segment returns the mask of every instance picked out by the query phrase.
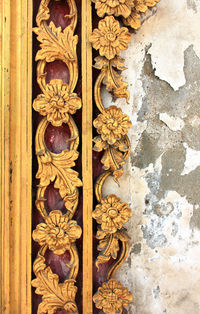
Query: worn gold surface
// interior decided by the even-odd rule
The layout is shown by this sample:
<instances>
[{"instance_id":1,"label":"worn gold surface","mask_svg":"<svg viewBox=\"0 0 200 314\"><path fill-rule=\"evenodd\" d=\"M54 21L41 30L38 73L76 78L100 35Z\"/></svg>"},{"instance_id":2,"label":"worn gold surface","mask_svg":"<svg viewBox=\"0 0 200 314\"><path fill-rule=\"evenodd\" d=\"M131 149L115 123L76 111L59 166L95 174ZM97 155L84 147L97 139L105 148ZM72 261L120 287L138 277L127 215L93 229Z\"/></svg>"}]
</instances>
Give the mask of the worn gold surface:
<instances>
[{"instance_id":1,"label":"worn gold surface","mask_svg":"<svg viewBox=\"0 0 200 314\"><path fill-rule=\"evenodd\" d=\"M71 25L63 31L52 23L47 26L49 0L43 0L37 18L37 27L35 31L41 44L41 48L36 57L38 64L37 79L42 92L35 100L34 107L44 117L38 128L36 136L36 150L39 166L37 177L41 181L38 189L36 206L44 219L44 223L37 226L33 237L42 245L33 267L36 277L32 283L38 294L42 295L42 302L39 308L39 313L43 311L53 313L59 306L76 314L77 310L75 299L76 292L75 281L79 268L79 258L74 241L82 234L80 228L72 218L76 210L78 202L78 187L82 184L76 172L72 169L78 156L77 150L79 143L78 131L71 115L81 107L81 101L74 92L78 77L76 49L78 37L74 35L77 19L76 5L73 0L69 0ZM130 145L127 134L130 124L129 118L116 107L105 109L100 96L102 84L116 97L128 98L127 85L117 71L125 69L123 59L119 56L120 50L126 49L130 40L128 30L120 25L111 15L122 16L124 24L137 29L141 26L140 13L145 13L148 7L155 5L160 0L125 0L126 9L120 1L108 2L102 7L103 1L94 0L98 16L110 15L99 23L99 27L92 34L91 13L91 2L82 0L82 65L83 121L82 125L83 211L83 313L92 313L92 212L93 208L92 157L92 54L89 36L94 48L99 50L100 56L96 58L95 67L101 71L95 83L94 95L96 104L101 112L94 123L99 135L94 140L95 144L94 149L98 151L105 150L102 162L106 171L99 178L95 186L95 191L99 204L93 212L93 216L99 224L97 235L100 253L97 260L97 266L113 257L116 261L107 274L108 283L103 284L94 297L95 305L106 313L119 313L131 300L131 296L127 289L111 277L127 256L128 250L128 237L123 225L130 217L130 208L115 195L102 198L102 185L111 174L117 182L123 172L122 167L129 155ZM1 265L0 269L1 289L0 307L2 313L31 313L31 218L32 180L31 175L32 145L31 112L32 58L32 1L7 0L2 2L0 7L1 61L1 117L0 121L1 149L0 159L1 163L1 246ZM71 131L70 150L65 150L60 154L54 154L47 149L44 140L44 133L49 123L57 126L67 122ZM52 273L51 269L45 265L44 253L48 247L60 255L65 249L69 249L71 257L71 266L70 278L61 284L57 275ZM54 211L51 218L44 209L44 193L47 186L52 180L64 199L67 212L64 216L60 211ZM70 73L70 81L67 85L59 80L53 80L46 85L44 69L46 62L51 62L57 59L62 60L68 66ZM120 241L122 249L117 259ZM59 235L59 241L54 239L55 233ZM102 304L102 296L109 301ZM116 126L121 128L116 131ZM68 237L63 236L66 232Z\"/></svg>"},{"instance_id":2,"label":"worn gold surface","mask_svg":"<svg viewBox=\"0 0 200 314\"><path fill-rule=\"evenodd\" d=\"M83 288L82 292L83 300L83 314L93 314L93 303L92 299L93 293L93 224L92 218L93 202L93 188L92 165L92 110L93 106L92 91L92 48L89 41L89 36L92 31L92 9L90 0L82 0L82 76L82 103L83 101L82 109L82 166L83 188Z\"/></svg>"},{"instance_id":3,"label":"worn gold surface","mask_svg":"<svg viewBox=\"0 0 200 314\"><path fill-rule=\"evenodd\" d=\"M31 127L32 123L31 118L31 113L32 59L32 1L6 0L8 1L1 1L0 10L0 19L1 47L0 53L1 77L0 81L1 89L1 110L0 127L1 149L0 155L1 165L1 195L0 199L1 233L1 263L0 270L1 292L1 313L31 313L31 186L32 134Z\"/></svg>"},{"instance_id":4,"label":"worn gold surface","mask_svg":"<svg viewBox=\"0 0 200 314\"><path fill-rule=\"evenodd\" d=\"M51 21L48 26L47 21L50 16L48 7L50 0L42 0L40 4L39 10L36 18L37 26L34 30L40 43L40 50L36 53L37 69L37 81L43 93L37 96L33 103L34 109L44 116L37 129L35 141L35 145L39 168L36 176L40 181L37 192L36 206L45 222L38 225L33 232L33 239L41 244L41 248L32 268L37 278L32 281L32 285L36 288L35 293L42 295L42 301L39 305L38 309L38 313L52 313L59 308L63 308L69 312L78 313L78 310L75 301L77 289L74 285L79 269L79 258L75 242L81 236L82 230L72 218L77 208L79 197L78 187L82 185L77 172L71 169L74 165L78 157L77 149L79 144L79 136L77 127L72 117L76 110L80 109L82 104L81 100L74 91L78 78L78 63L77 59L76 48L78 41L78 36L74 34L77 21L77 11L75 1L71 0L67 1L70 9L69 17L72 22L62 32L61 27L56 28L55 24ZM71 133L70 144L70 148L64 150L58 154L52 153L45 144L44 135L49 123L57 127L64 123L68 124ZM70 271L69 278L63 283L59 283L59 279L58 275L54 274L50 268L45 265L45 260L44 255L47 248L59 255L68 250L70 254ZM50 182L54 182L54 187L58 189L62 198L64 199L67 212L63 215L60 211L51 211L49 215L45 208L45 201L44 194L46 189ZM46 80L45 66L47 62L52 62L55 60L62 60L66 65L69 70L69 85L58 79L51 80L47 85Z\"/></svg>"},{"instance_id":5,"label":"worn gold surface","mask_svg":"<svg viewBox=\"0 0 200 314\"><path fill-rule=\"evenodd\" d=\"M95 189L96 197L99 203L93 212L93 217L99 225L96 236L99 241L98 249L100 252L96 261L96 266L99 270L99 265L107 262L112 258L116 261L109 270L107 276L108 283L104 283L98 290L93 299L97 308L102 310L106 313L122 313L123 307L128 305L131 301L132 297L128 290L115 280L111 279L114 273L127 257L128 251L128 241L129 239L123 226L131 217L131 211L127 204L122 202L116 195L109 195L105 198L102 197L102 188L104 183L108 176L112 175L117 183L123 172L123 167L130 153L130 143L127 134L131 124L127 115L123 113L121 109L115 106L111 106L106 109L102 103L101 94L102 85L117 98L125 98L128 103L129 95L127 89L127 85L123 80L118 71L125 70L124 61L119 55L121 50L127 49L131 36L126 27L121 27L119 22L115 17L122 16L124 24L137 30L141 25L141 13L145 13L149 7L153 6L161 0L128 0L122 1L116 0L112 1L108 0L93 0L99 17L107 16L99 21L98 28L94 29L90 36L90 41L94 49L99 50L99 56L95 58L96 64L93 66L101 71L95 83L94 92L95 101L100 113L93 122L98 134L93 140L95 144L93 148L97 152L105 151L101 160L105 172L100 175L95 185Z\"/></svg>"},{"instance_id":6,"label":"worn gold surface","mask_svg":"<svg viewBox=\"0 0 200 314\"><path fill-rule=\"evenodd\" d=\"M99 287L97 292L94 296L93 299L97 308L102 309L105 314L117 314L115 313L121 314L123 311L123 307L127 306L132 300L132 295L128 290L128 289L123 287L122 284L113 279L110 279L107 283L103 283L101 287Z\"/></svg>"}]
</instances>

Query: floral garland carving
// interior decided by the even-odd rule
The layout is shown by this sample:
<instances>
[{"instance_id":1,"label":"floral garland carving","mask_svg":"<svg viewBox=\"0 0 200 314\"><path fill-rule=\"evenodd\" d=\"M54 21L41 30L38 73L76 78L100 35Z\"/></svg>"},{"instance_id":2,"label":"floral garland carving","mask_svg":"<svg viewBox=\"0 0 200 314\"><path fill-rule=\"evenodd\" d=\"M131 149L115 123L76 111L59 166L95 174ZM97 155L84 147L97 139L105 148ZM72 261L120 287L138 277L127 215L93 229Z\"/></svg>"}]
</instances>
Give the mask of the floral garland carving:
<instances>
[{"instance_id":1,"label":"floral garland carving","mask_svg":"<svg viewBox=\"0 0 200 314\"><path fill-rule=\"evenodd\" d=\"M47 23L50 17L48 5L51 0L42 0L39 9L36 19L37 26L34 30L40 43L40 49L37 53L36 58L38 62L37 69L37 80L42 92L33 102L33 108L40 113L44 117L41 121L37 129L35 141L35 147L39 167L36 176L40 181L37 192L36 206L45 222L39 224L33 232L33 239L39 243L41 248L33 265L33 270L36 276L32 283L36 289L36 293L42 295L42 301L39 305L38 312L40 314L46 313L53 314L57 309L62 308L71 313L79 313L75 301L77 289L75 285L76 279L79 269L79 258L75 242L79 238L81 237L82 231L81 227L72 219L77 208L79 197L78 187L82 186L82 182L78 177L78 173L71 168L75 166L75 162L79 156L77 150L79 143L79 136L77 127L72 117L76 110L81 109L81 100L74 91L78 78L78 64L76 52L76 48L78 41L78 36L74 34L77 22L77 12L76 5L74 0L66 0L70 10L70 14L65 17L71 18L71 23L62 32L61 27L56 27L53 22ZM72 138L69 139L70 147L57 154L50 151L45 144L44 135L49 123L57 127L64 123L68 124ZM68 249L71 258L69 263L70 271L69 278L63 283L59 283L59 279L58 275L53 273L50 267L46 267L44 255L47 249L52 250L54 254L62 254ZM50 182L54 182L54 187L59 189L60 195L64 199L66 210L65 214L58 210L53 210L48 214L45 208L45 201L44 194L46 189ZM70 76L68 85L59 79L51 80L47 85L46 81L45 64L55 60L60 60L65 63L69 71Z\"/></svg>"},{"instance_id":2,"label":"floral garland carving","mask_svg":"<svg viewBox=\"0 0 200 314\"><path fill-rule=\"evenodd\" d=\"M105 314L118 314L123 312L123 307L127 306L132 300L132 294L118 282L112 278L115 272L125 260L127 256L129 248L128 242L129 238L123 225L130 219L132 212L128 205L120 200L116 195L109 195L103 199L102 192L102 187L106 179L111 175L117 183L123 172L123 167L130 153L130 143L127 134L131 124L128 115L124 114L121 109L115 106L111 106L106 109L102 103L101 94L101 88L103 83L107 90L112 93L115 98L125 98L128 104L129 95L126 82L124 82L118 71L125 70L124 61L119 55L121 50L126 50L131 39L131 35L126 27L121 27L119 21L114 17L121 17L121 21L127 26L137 29L141 26L141 15L147 11L149 7L154 7L159 0L92 0L95 4L98 16L103 17L107 14L105 18L99 21L98 28L94 29L90 37L93 48L99 51L99 56L95 58L95 63L94 67L101 71L96 80L94 88L94 96L96 105L101 112L93 122L98 134L93 140L95 144L93 149L98 152L105 151L101 160L104 171L97 180L95 187L95 192L98 204L93 212L93 217L99 225L96 237L99 241L98 249L100 252L95 263L98 269L100 264L108 262L112 258L116 261L107 274L107 282L103 283L96 293L93 298L96 308L102 309Z\"/></svg>"}]
</instances>

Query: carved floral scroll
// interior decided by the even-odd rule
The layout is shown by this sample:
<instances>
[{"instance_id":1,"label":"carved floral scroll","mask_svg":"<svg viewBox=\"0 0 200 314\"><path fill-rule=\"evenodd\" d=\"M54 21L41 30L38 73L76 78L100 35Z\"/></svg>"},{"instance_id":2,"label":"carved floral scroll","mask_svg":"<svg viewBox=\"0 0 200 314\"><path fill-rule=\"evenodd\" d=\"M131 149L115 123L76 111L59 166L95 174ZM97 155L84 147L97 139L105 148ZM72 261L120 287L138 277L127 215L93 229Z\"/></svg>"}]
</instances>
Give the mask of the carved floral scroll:
<instances>
[{"instance_id":1,"label":"carved floral scroll","mask_svg":"<svg viewBox=\"0 0 200 314\"><path fill-rule=\"evenodd\" d=\"M114 180L118 183L118 179L123 175L123 167L130 153L130 143L127 134L131 124L128 115L124 114L121 109L115 106L104 107L101 97L101 91L102 85L105 85L108 92L112 93L115 98L125 98L128 104L129 94L127 90L127 83L123 79L119 72L125 70L124 61L119 55L121 50L126 50L131 39L131 35L126 27L121 26L122 22L123 24L137 30L141 25L141 15L145 13L149 7L152 7L161 0L127 0L123 1L119 0L94 0L97 15L102 18L98 24L98 28L95 28L90 36L90 41L94 49L99 51L99 56L95 58L95 63L94 67L100 71L95 83L94 90L94 96L96 105L100 112L93 122L98 135L93 139L94 143L93 149L98 152L104 151L101 161L103 165L104 172L100 175L95 184L95 191L98 204L93 212L93 217L98 224L98 228L96 237L99 241L98 249L99 253L96 262L96 266L98 269L100 264L107 263L111 258L116 260L107 273L107 279L93 296L93 300L97 309L101 309L105 314L113 314L122 313L124 307L128 305L132 300L132 294L119 282L112 278L115 272L125 260L128 254L129 245L128 244L129 238L124 227L124 223L128 222L132 214L132 212L128 205L120 200L116 195L112 194L105 197L102 196L102 188L105 181L109 176L113 176ZM120 16L121 20L115 19Z\"/></svg>"},{"instance_id":2,"label":"carved floral scroll","mask_svg":"<svg viewBox=\"0 0 200 314\"><path fill-rule=\"evenodd\" d=\"M82 101L74 91L78 80L78 68L77 49L78 37L75 33L77 22L77 9L75 0L65 0L70 12L66 16L70 21L69 25L63 29L55 25L53 21L49 22L50 14L49 6L51 0L41 0L36 20L37 26L34 30L40 43L40 48L36 55L37 67L37 82L42 92L33 100L33 108L41 115L41 120L37 128L35 140L35 148L38 164L38 169L36 177L39 181L37 189L36 206L43 220L33 231L33 239L41 246L33 265L33 270L36 277L32 282L32 286L36 288L35 292L42 296L42 301L39 305L37 313L42 314L52 314L61 309L71 313L78 313L78 308L75 300L77 292L76 280L79 270L79 261L80 257L77 250L76 241L82 236L82 230L74 218L79 200L79 189L82 185L78 172L73 169L78 158L79 134L73 115L82 107ZM102 154L103 173L99 176L94 186L95 195L98 203L94 209L90 208L89 216L94 218L98 226L96 237L98 241L98 255L96 261L96 268L99 269L101 265L114 260L106 275L106 280L98 289L93 297L93 301L97 309L101 310L106 314L118 314L123 312L123 308L129 305L133 298L131 293L121 283L114 279L114 274L127 257L129 249L129 237L124 225L132 217L132 211L127 203L123 202L117 195L111 194L104 197L102 192L103 184L110 175L118 185L131 149L128 132L132 125L128 115L116 106L104 106L101 96L102 85L105 85L106 89L116 98L125 98L127 104L129 97L128 86L121 75L121 71L125 70L124 59L120 56L120 52L127 49L132 37L128 28L123 26L123 24L136 30L141 26L142 17L149 8L154 6L159 0L93 0L97 13L100 18L98 25L91 34L89 40L92 46L100 54L95 59L94 67L99 71L94 87L94 99L99 112L93 123L96 130L96 135L93 139L94 145L93 150ZM56 128L66 124L71 133L68 142L68 148L58 153L52 152L47 146L45 140L45 132L50 124ZM70 269L68 278L61 284L59 276L52 271L51 267L46 265L45 253L48 249L56 255L60 255L68 251L70 255L70 261L67 265ZM45 192L51 183L58 190L64 202L66 211L55 210L47 211L45 204ZM69 83L57 78L47 82L46 65L57 60L63 61L69 72ZM88 258L92 259L92 251L89 251ZM87 307L83 307L83 313L87 313ZM89 88L92 94L92 81ZM92 287L92 282L85 285ZM88 294L90 298L92 302L92 295ZM92 114L92 110L87 111ZM92 275L87 278L92 279Z\"/></svg>"},{"instance_id":3,"label":"carved floral scroll","mask_svg":"<svg viewBox=\"0 0 200 314\"><path fill-rule=\"evenodd\" d=\"M56 27L53 21L47 23L50 17L49 6L50 0L42 0L40 4L39 10L36 18L37 26L34 30L40 43L40 49L37 53L36 57L37 65L37 81L42 92L33 102L33 108L40 113L43 117L37 129L35 141L35 148L39 167L36 176L39 181L37 192L36 206L42 217L45 222L39 223L33 233L33 239L40 244L41 247L32 267L36 277L32 282L32 286L36 287L36 293L42 296L42 301L39 305L38 309L38 313L46 313L53 314L57 309L62 308L71 313L79 313L75 301L77 287L75 286L77 275L79 271L79 257L76 246L76 240L81 237L82 229L73 218L76 211L79 199L79 193L78 189L82 184L77 172L71 168L73 168L78 157L79 136L77 127L72 116L77 110L81 108L81 100L74 91L78 78L78 63L76 49L78 41L78 36L74 34L77 22L77 8L74 0L66 0L70 10L70 14L66 17L70 19L70 25L63 30L59 27ZM70 130L69 148L57 154L50 151L46 146L44 137L46 129L50 123L56 127L60 126L64 123L67 124ZM45 265L45 253L48 248L55 254L59 255L68 250L70 254L70 271L69 278L62 283L59 283L59 276L52 271L50 267ZM52 181L55 188L59 189L59 192L65 203L66 213L64 214L59 210L52 210L49 214L45 208L45 191ZM60 60L65 63L69 71L69 83L67 84L60 79L54 79L46 83L45 65L56 60Z\"/></svg>"}]
</instances>

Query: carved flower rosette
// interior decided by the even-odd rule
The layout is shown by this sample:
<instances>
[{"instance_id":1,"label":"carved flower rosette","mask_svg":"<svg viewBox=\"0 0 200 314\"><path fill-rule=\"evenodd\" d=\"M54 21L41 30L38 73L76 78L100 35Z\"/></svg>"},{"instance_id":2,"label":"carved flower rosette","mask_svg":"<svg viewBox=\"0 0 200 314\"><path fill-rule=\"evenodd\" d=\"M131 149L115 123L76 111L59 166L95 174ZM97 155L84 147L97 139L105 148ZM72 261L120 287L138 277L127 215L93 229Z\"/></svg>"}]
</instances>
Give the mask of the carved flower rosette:
<instances>
[{"instance_id":1,"label":"carved flower rosette","mask_svg":"<svg viewBox=\"0 0 200 314\"><path fill-rule=\"evenodd\" d=\"M74 0L67 0L66 3L69 6L70 14L66 17L70 19L70 25L63 30L59 27L56 27L53 21L49 22L50 14L48 6L51 0L41 0L40 6L36 19L37 26L34 30L40 43L40 48L36 55L37 67L37 81L42 92L37 96L33 102L33 107L43 118L37 128L35 142L35 147L38 163L38 171L35 177L40 180L37 191L36 206L43 219L42 223L38 224L33 232L33 238L41 247L32 268L37 278L32 281L32 285L36 288L35 293L42 295L42 301L39 305L38 309L38 313L44 313L53 314L56 310L61 308L70 313L79 313L75 301L77 289L75 285L79 269L79 258L76 246L76 240L80 238L82 233L82 229L73 218L76 211L79 199L79 194L78 187L82 186L82 182L78 177L78 173L72 169L75 165L78 155L79 136L77 127L72 117L81 107L81 100L74 91L78 78L78 63L77 59L76 48L78 41L78 36L74 34L77 22L77 8ZM58 127L64 124L68 125L70 131L69 148L57 154L49 150L45 142L45 132L49 124ZM63 283L59 283L59 276L53 273L50 267L47 267L45 263L45 253L47 249L58 255L64 254L67 250L70 254L70 262L68 265L70 272L67 280ZM65 214L58 210L53 210L48 213L45 207L45 192L51 181L59 191L60 195L64 201L66 210ZM60 79L52 79L48 84L46 81L45 65L59 59L67 66L69 73L69 82L65 83Z\"/></svg>"},{"instance_id":2,"label":"carved flower rosette","mask_svg":"<svg viewBox=\"0 0 200 314\"><path fill-rule=\"evenodd\" d=\"M102 196L102 187L106 179L111 175L117 183L123 172L123 167L130 153L130 142L127 135L131 125L129 118L121 109L116 106L104 107L101 96L101 92L102 84L116 98L125 98L127 103L129 98L128 86L121 76L121 71L125 70L124 60L120 56L120 51L126 50L131 39L131 35L127 27L123 27L122 23L127 26L136 30L141 26L142 20L148 9L156 5L160 0L92 0L95 4L96 13L101 19L98 24L98 28L95 28L90 36L90 41L93 48L99 52L99 56L95 58L95 62L94 67L100 71L95 83L94 90L94 97L96 105L100 112L93 122L97 135L93 138L94 144L93 149L98 152L104 151L101 160L104 171L97 180L95 186L95 192L98 203L93 212L93 217L96 221L98 225L96 237L99 241L98 250L100 252L96 261L96 266L99 270L99 265L107 262L111 259L116 260L109 270L107 276L107 282L103 283L94 296L93 300L97 308L102 310L105 314L115 314L123 312L123 307L127 306L132 301L132 297L131 293L112 277L117 269L125 260L128 254L129 245L128 244L129 238L123 225L131 218L132 212L128 205L122 201L115 195Z\"/></svg>"}]
</instances>

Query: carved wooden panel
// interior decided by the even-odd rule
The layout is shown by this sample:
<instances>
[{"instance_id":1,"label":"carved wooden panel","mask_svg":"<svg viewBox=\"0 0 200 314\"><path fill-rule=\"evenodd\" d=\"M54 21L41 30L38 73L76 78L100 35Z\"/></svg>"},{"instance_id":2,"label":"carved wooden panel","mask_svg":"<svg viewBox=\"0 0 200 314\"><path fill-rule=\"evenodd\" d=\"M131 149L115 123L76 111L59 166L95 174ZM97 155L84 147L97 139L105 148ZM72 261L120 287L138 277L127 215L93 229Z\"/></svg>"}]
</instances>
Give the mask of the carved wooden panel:
<instances>
[{"instance_id":1,"label":"carved wooden panel","mask_svg":"<svg viewBox=\"0 0 200 314\"><path fill-rule=\"evenodd\" d=\"M108 195L103 194L103 185L110 175L118 185L131 150L128 134L132 124L127 114L118 107L103 103L101 95L103 85L115 98L121 98L128 103L129 95L126 83L120 74L125 68L125 61L120 55L121 51L127 49L132 37L131 33L139 28L148 9L161 0L93 0L93 5L90 0L28 0L24 1L14 0L3 4L1 11L1 32L3 40L1 47L1 83L3 94L1 101L1 169L2 173L1 214L1 249L2 255L1 276L2 288L1 307L4 313L36 313L40 314L67 313L101 313L112 314L125 313L125 309L134 299L132 292L115 279L114 274L127 257L129 249L129 237L125 225L132 216L132 211L128 204L113 193Z\"/></svg>"}]
</instances>

